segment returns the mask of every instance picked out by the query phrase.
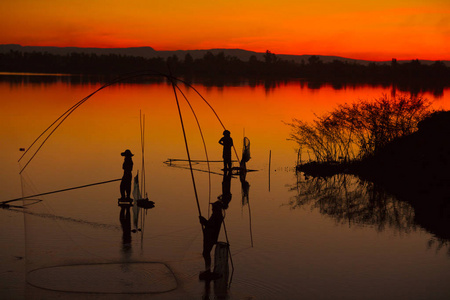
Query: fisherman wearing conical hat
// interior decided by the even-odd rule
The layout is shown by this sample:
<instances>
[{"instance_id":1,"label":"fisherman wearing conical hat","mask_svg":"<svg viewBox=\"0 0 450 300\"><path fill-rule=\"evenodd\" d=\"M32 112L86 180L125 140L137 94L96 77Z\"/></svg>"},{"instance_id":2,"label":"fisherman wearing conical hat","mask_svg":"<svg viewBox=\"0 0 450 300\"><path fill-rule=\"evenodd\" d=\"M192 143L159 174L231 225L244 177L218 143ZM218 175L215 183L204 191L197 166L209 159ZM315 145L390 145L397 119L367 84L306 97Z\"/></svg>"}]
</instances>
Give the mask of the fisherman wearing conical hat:
<instances>
[{"instance_id":1,"label":"fisherman wearing conical hat","mask_svg":"<svg viewBox=\"0 0 450 300\"><path fill-rule=\"evenodd\" d=\"M132 156L134 156L131 152L131 151L127 149L127 150L121 153L121 156L124 156L124 160L123 165L122 167L124 171L120 186L120 190L121 198L118 200L125 200L123 199L131 200L130 195L131 191L132 173L133 165Z\"/></svg>"},{"instance_id":2,"label":"fisherman wearing conical hat","mask_svg":"<svg viewBox=\"0 0 450 300\"><path fill-rule=\"evenodd\" d=\"M219 145L220 143L223 147L223 155L224 167L224 171L229 170L231 170L232 164L231 153L231 149L233 145L233 140L230 135L230 131L226 130L223 132L223 136L219 141Z\"/></svg>"}]
</instances>

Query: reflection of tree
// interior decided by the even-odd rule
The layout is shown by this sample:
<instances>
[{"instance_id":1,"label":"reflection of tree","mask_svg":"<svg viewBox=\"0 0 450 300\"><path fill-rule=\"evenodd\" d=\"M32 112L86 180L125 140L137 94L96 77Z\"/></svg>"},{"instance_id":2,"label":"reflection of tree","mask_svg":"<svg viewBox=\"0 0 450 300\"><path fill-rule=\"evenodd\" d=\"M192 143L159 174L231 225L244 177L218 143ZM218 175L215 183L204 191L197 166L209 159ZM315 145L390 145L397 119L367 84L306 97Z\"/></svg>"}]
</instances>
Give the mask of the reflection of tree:
<instances>
[{"instance_id":1,"label":"reflection of tree","mask_svg":"<svg viewBox=\"0 0 450 300\"><path fill-rule=\"evenodd\" d=\"M319 209L320 213L331 217L341 224L358 225L368 225L376 227L378 231L383 231L386 227L398 229L401 232L409 232L416 229L414 221L414 211L412 207L405 202L398 201L393 197L389 195L376 185L369 182L364 182L353 176L345 174L341 174L326 178L317 177L304 179L299 177L297 185L291 189L299 192L289 203L292 208L296 208L309 206L313 209Z\"/></svg>"},{"instance_id":2,"label":"reflection of tree","mask_svg":"<svg viewBox=\"0 0 450 300\"><path fill-rule=\"evenodd\" d=\"M430 64L424 64L417 60L413 60L409 62L399 62L394 59L391 64L364 64L334 59L334 60L321 61L324 57L314 55L305 57L301 62L296 62L289 57L281 55L276 55L268 50L264 53L255 53L247 60L221 52L208 51L204 56L195 58L189 53L182 52L173 54L165 58L161 57L145 58L141 56L134 56L118 54L85 53L53 54L46 52L26 52L10 49L9 52L0 53L0 71L7 72L62 73L79 74L99 74L108 75L119 74L137 70L149 69L164 72L169 64L174 74L180 77L195 79L205 79L216 84L232 83L236 81L241 84L239 79L258 80L262 79L272 81L276 79L281 80L300 78L307 78L311 88L316 88L325 83L330 83L334 88L339 89L363 83L380 86L394 85L398 90L407 91L414 95L418 95L425 91L430 91L437 96L442 96L444 88L449 86L450 68L440 60Z\"/></svg>"},{"instance_id":3,"label":"reflection of tree","mask_svg":"<svg viewBox=\"0 0 450 300\"><path fill-rule=\"evenodd\" d=\"M428 249L436 248L434 249L436 250L434 251L439 252L442 248L447 247L447 256L449 256L450 258L450 241L447 240L442 238L436 237L432 237L428 242Z\"/></svg>"}]
</instances>

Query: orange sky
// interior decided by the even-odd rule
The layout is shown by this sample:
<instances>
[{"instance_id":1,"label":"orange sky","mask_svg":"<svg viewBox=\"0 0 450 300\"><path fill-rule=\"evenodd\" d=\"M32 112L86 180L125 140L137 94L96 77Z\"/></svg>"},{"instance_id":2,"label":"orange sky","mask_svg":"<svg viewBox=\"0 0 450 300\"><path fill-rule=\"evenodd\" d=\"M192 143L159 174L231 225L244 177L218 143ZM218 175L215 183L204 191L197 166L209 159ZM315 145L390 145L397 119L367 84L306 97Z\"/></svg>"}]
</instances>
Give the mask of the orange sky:
<instances>
[{"instance_id":1,"label":"orange sky","mask_svg":"<svg viewBox=\"0 0 450 300\"><path fill-rule=\"evenodd\" d=\"M205 0L197 1L174 0L170 1L152 0L133 0L129 1L107 0L15 0L0 2L0 44L17 44L35 46L122 47L150 46L158 50L227 48L238 48L260 52L268 50L276 54L304 54L337 55L351 58L377 60L410 59L450 60L450 1L446 0L346 0L342 1L330 0L307 1L301 0L238 0L216 1Z\"/></svg>"}]
</instances>

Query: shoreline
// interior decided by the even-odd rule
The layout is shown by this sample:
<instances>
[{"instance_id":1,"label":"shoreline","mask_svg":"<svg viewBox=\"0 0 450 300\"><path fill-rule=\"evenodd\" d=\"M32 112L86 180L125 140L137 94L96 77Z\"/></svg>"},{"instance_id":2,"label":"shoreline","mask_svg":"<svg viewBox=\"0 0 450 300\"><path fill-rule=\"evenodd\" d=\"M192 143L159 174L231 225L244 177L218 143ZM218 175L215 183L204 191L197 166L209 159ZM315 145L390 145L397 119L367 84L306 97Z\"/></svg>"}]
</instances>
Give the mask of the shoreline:
<instances>
[{"instance_id":1,"label":"shoreline","mask_svg":"<svg viewBox=\"0 0 450 300\"><path fill-rule=\"evenodd\" d=\"M414 209L417 223L431 233L450 242L450 139L450 111L441 111L419 123L419 131L393 141L372 157L352 162L311 162L297 166L297 171L304 172L306 176L329 177L338 174L347 174L356 176L365 181L369 181L379 185L390 194L402 201L408 202Z\"/></svg>"}]
</instances>

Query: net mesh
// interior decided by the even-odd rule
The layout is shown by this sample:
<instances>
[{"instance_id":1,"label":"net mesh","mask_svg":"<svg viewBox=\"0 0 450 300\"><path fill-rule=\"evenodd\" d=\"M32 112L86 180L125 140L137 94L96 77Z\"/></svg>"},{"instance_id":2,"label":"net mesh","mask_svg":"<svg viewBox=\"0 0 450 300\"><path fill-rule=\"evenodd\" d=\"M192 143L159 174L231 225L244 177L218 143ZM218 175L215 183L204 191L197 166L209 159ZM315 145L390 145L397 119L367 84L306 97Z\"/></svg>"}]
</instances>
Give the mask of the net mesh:
<instances>
[{"instance_id":1,"label":"net mesh","mask_svg":"<svg viewBox=\"0 0 450 300\"><path fill-rule=\"evenodd\" d=\"M38 199L23 199L23 204L30 204L25 211L26 269L26 281L32 287L54 292L106 294L152 294L173 292L178 289L181 282L192 280L202 266L201 250L201 233L196 223L180 228L168 220L160 227L155 225L159 220L153 220L151 210L138 207L135 200L133 205L117 206L118 183L43 196ZM24 197L40 193L26 172L22 173L22 189ZM140 197L139 185L135 184L134 196Z\"/></svg>"}]
</instances>

